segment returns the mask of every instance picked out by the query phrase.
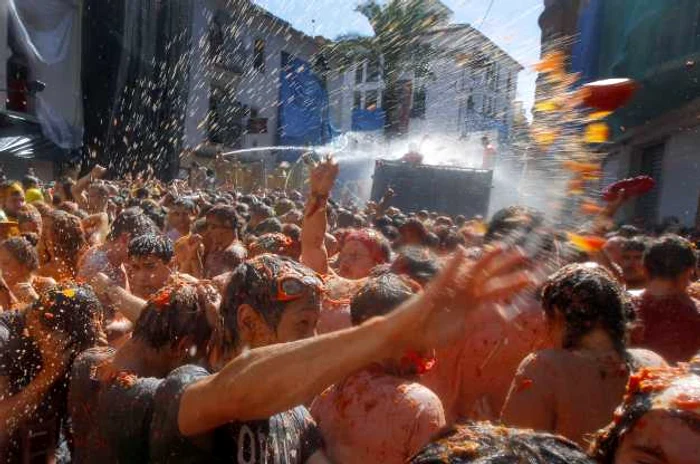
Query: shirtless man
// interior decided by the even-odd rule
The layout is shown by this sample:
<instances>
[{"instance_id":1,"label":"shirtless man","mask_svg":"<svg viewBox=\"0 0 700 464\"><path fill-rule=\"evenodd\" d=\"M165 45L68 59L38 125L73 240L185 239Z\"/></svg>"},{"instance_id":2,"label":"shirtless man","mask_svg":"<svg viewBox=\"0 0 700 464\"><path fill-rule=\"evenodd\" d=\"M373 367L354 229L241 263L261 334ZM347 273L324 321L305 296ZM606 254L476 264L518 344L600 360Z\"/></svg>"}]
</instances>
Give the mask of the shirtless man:
<instances>
[{"instance_id":1,"label":"shirtless man","mask_svg":"<svg viewBox=\"0 0 700 464\"><path fill-rule=\"evenodd\" d=\"M649 279L646 289L635 301L640 329L633 333L633 343L643 347L655 351L664 357L669 363L684 362L691 358L700 348L700 303L689 296L687 291L695 270L697 258L691 243L680 237L673 235L667 235L655 240L644 255L644 263Z\"/></svg>"},{"instance_id":2,"label":"shirtless man","mask_svg":"<svg viewBox=\"0 0 700 464\"><path fill-rule=\"evenodd\" d=\"M147 234L155 234L159 233L157 226L138 208L131 208L123 211L115 220L104 244L92 247L82 257L78 266L78 278L88 282L99 273L103 273L120 286L126 288L127 283L126 274L122 266L128 260L128 244L132 238Z\"/></svg>"},{"instance_id":3,"label":"shirtless man","mask_svg":"<svg viewBox=\"0 0 700 464\"><path fill-rule=\"evenodd\" d=\"M185 198L176 198L168 208L167 219L167 235L173 242L190 233L192 224L196 213L196 207L193 201Z\"/></svg>"},{"instance_id":4,"label":"shirtless man","mask_svg":"<svg viewBox=\"0 0 700 464\"><path fill-rule=\"evenodd\" d=\"M338 166L330 157L315 166L311 174L311 192L307 201L302 232L302 262L324 277L326 282L327 292L319 324L319 333L326 333L351 326L349 302L354 294L375 266L389 262L391 250L388 242L378 232L371 229L353 230L344 236L337 260L337 273L329 266L329 253L324 242L327 228L327 202L338 173Z\"/></svg>"},{"instance_id":5,"label":"shirtless man","mask_svg":"<svg viewBox=\"0 0 700 464\"><path fill-rule=\"evenodd\" d=\"M514 379L501 417L503 422L511 426L547 431L559 434L586 446L586 438L607 423L623 397L628 379L632 372L641 366L662 366L666 364L657 354L644 350L627 350L625 341L627 336L626 299L622 289L605 269L594 263L568 265L549 278L542 291L542 303L553 348L533 353L522 362Z\"/></svg>"},{"instance_id":6,"label":"shirtless man","mask_svg":"<svg viewBox=\"0 0 700 464\"><path fill-rule=\"evenodd\" d=\"M492 307L490 311L483 311L474 317L469 331L465 332L459 341L436 351L437 362L435 368L425 374L421 381L439 396L444 406L447 422L451 423L460 418L479 420L497 420L518 366L527 355L541 348L545 341L545 328L540 306L533 290L529 290L505 306ZM493 216L485 237L486 246L494 246L500 239L509 239L512 235L535 236L540 237L543 243L551 237L543 224L543 216L537 211L522 207L511 207L498 212ZM542 269L542 263L553 262L552 266L558 266L549 251L544 250L533 260L540 267L539 272L549 272Z\"/></svg>"},{"instance_id":7,"label":"shirtless man","mask_svg":"<svg viewBox=\"0 0 700 464\"><path fill-rule=\"evenodd\" d=\"M166 285L175 272L173 268L173 258L174 254L172 241L168 237L161 235L143 235L130 240L128 250L128 260L126 268L130 291L139 298L148 299L159 290Z\"/></svg>"},{"instance_id":8,"label":"shirtless man","mask_svg":"<svg viewBox=\"0 0 700 464\"><path fill-rule=\"evenodd\" d=\"M210 279L233 270L245 260L247 254L245 246L239 241L239 230L241 226L241 220L233 206L215 205L206 214L205 230L202 235L194 234L182 238L176 245L176 252L178 264L181 271L198 278Z\"/></svg>"},{"instance_id":9,"label":"shirtless man","mask_svg":"<svg viewBox=\"0 0 700 464\"><path fill-rule=\"evenodd\" d=\"M271 462L326 462L312 423L301 406L325 388L373 362L392 357L409 349L422 351L441 343L450 343L467 325L467 315L485 303L509 296L529 283L529 277L516 269L523 263L520 255L496 250L472 267L466 268L464 252L458 252L430 287L386 316L372 319L357 327L313 338L320 309L321 283L313 271L291 260L265 254L248 261L234 271L224 297L220 350L215 350L209 361L210 371L194 366L184 366L172 372L157 393L150 443L152 462L172 462L176 456L180 462L204 462L217 456L233 456L258 462L265 456Z\"/></svg>"},{"instance_id":10,"label":"shirtless man","mask_svg":"<svg viewBox=\"0 0 700 464\"><path fill-rule=\"evenodd\" d=\"M408 352L399 357L390 358L360 370L322 393L313 403L311 412L321 431L329 458L334 462L344 463L357 462L374 462L402 464L424 446L445 424L444 411L440 401L434 393L416 381L417 376L425 372L434 361L432 355L427 356L412 352ZM352 300L351 308L352 322L356 326L371 318L385 315L413 296L416 288L415 284L394 274L387 274L369 279Z\"/></svg>"},{"instance_id":11,"label":"shirtless man","mask_svg":"<svg viewBox=\"0 0 700 464\"><path fill-rule=\"evenodd\" d=\"M628 290L635 291L643 290L646 285L648 280L644 266L643 258L647 247L647 243L643 237L636 237L625 240L622 245L621 259L619 263L622 269L624 280Z\"/></svg>"}]
</instances>

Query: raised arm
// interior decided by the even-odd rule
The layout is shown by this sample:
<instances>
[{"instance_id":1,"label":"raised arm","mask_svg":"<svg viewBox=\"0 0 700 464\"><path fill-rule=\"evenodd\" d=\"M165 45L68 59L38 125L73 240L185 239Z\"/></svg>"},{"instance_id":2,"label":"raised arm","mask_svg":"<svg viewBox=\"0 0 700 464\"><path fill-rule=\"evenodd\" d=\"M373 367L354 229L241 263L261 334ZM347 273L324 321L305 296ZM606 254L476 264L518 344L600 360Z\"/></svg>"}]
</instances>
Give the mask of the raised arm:
<instances>
[{"instance_id":1,"label":"raised arm","mask_svg":"<svg viewBox=\"0 0 700 464\"><path fill-rule=\"evenodd\" d=\"M146 305L146 301L134 295L123 288L116 284L103 273L98 273L90 282L90 284L101 301L110 303L127 319L132 323L136 322Z\"/></svg>"},{"instance_id":2,"label":"raised arm","mask_svg":"<svg viewBox=\"0 0 700 464\"><path fill-rule=\"evenodd\" d=\"M85 205L86 201L83 193L95 179L100 179L106 172L106 168L96 164L89 173L78 180L71 188L71 192L76 201L81 207Z\"/></svg>"},{"instance_id":3,"label":"raised arm","mask_svg":"<svg viewBox=\"0 0 700 464\"><path fill-rule=\"evenodd\" d=\"M500 250L491 253L475 265L465 269L466 260L464 250L460 250L441 274L424 292L413 298L385 317L373 319L360 326L309 339L250 350L237 357L219 372L189 386L181 398L178 417L180 432L191 437L232 421L244 421L265 418L308 401L328 386L372 362L405 352L408 348L425 349L451 342L459 338L467 326L467 315L482 304L506 298L530 282L529 274L517 270L524 260L519 253L504 253Z\"/></svg>"},{"instance_id":4,"label":"raised arm","mask_svg":"<svg viewBox=\"0 0 700 464\"><path fill-rule=\"evenodd\" d=\"M301 261L319 274L325 275L329 273L328 254L325 245L325 236L327 229L327 218L326 213L328 197L338 174L338 166L331 158L327 158L314 166L312 170L310 179L311 191L306 204L302 229L301 240L302 250Z\"/></svg>"}]
</instances>

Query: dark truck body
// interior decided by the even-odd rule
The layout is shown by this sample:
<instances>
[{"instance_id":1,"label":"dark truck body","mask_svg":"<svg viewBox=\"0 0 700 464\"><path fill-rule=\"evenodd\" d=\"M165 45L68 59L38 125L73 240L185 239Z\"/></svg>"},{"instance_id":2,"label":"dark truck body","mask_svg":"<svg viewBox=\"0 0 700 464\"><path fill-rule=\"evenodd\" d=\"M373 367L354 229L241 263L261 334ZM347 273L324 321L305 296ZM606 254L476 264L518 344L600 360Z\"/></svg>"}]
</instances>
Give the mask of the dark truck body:
<instances>
[{"instance_id":1,"label":"dark truck body","mask_svg":"<svg viewBox=\"0 0 700 464\"><path fill-rule=\"evenodd\" d=\"M390 203L405 212L415 212L423 209L453 216L462 214L468 218L478 215L486 216L488 211L492 184L493 171L445 166L416 165L398 161L376 160L371 197L375 201L379 201L388 188L392 188L396 195Z\"/></svg>"}]
</instances>

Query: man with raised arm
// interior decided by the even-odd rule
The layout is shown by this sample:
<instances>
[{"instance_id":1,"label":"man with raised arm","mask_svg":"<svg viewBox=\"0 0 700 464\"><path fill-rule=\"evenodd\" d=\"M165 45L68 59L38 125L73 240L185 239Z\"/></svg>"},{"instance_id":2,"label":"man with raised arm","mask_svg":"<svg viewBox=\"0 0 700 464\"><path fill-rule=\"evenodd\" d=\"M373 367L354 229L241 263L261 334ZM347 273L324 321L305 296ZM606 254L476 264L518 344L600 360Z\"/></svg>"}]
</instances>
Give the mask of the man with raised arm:
<instances>
[{"instance_id":1,"label":"man with raised arm","mask_svg":"<svg viewBox=\"0 0 700 464\"><path fill-rule=\"evenodd\" d=\"M474 265L468 266L463 250L459 251L430 286L386 316L371 319L356 327L313 338L320 308L320 281L311 270L285 258L262 254L234 270L225 295L222 308L224 318L219 347L210 354L209 371L195 366L184 366L172 372L157 394L151 432L151 462L210 462L220 456L225 459L236 455L240 462L324 462L309 413L297 406L308 402L328 386L375 361L403 353L409 349L420 351L453 341L466 331L468 317L484 304L511 296L530 282L530 276L522 271L523 254L495 249ZM218 372L211 374L225 359L230 359Z\"/></svg>"}]
</instances>

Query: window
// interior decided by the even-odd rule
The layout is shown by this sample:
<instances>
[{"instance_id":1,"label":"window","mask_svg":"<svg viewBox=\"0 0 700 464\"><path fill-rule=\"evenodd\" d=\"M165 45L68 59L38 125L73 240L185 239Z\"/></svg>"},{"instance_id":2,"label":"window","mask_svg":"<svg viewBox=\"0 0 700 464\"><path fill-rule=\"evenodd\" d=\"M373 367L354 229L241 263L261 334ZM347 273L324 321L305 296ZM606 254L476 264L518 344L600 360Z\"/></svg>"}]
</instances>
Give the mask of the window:
<instances>
[{"instance_id":1,"label":"window","mask_svg":"<svg viewBox=\"0 0 700 464\"><path fill-rule=\"evenodd\" d=\"M365 93L365 109L372 111L377 109L378 105L378 90L372 90Z\"/></svg>"},{"instance_id":2,"label":"window","mask_svg":"<svg viewBox=\"0 0 700 464\"><path fill-rule=\"evenodd\" d=\"M474 99L472 95L470 95L467 100L467 109L470 110L474 110Z\"/></svg>"},{"instance_id":3,"label":"window","mask_svg":"<svg viewBox=\"0 0 700 464\"><path fill-rule=\"evenodd\" d=\"M416 118L425 118L426 108L426 92L424 87L419 87L414 94L413 99L413 103L411 111L411 117Z\"/></svg>"},{"instance_id":4,"label":"window","mask_svg":"<svg viewBox=\"0 0 700 464\"><path fill-rule=\"evenodd\" d=\"M361 92L355 90L354 94L354 98L353 109L361 109L362 107L362 96Z\"/></svg>"},{"instance_id":5,"label":"window","mask_svg":"<svg viewBox=\"0 0 700 464\"><path fill-rule=\"evenodd\" d=\"M254 52L253 67L256 71L261 72L265 72L265 41L261 39L256 39L254 42Z\"/></svg>"},{"instance_id":6,"label":"window","mask_svg":"<svg viewBox=\"0 0 700 464\"><path fill-rule=\"evenodd\" d=\"M512 74L510 73L508 73L507 78L506 91L509 97L512 91Z\"/></svg>"},{"instance_id":7,"label":"window","mask_svg":"<svg viewBox=\"0 0 700 464\"><path fill-rule=\"evenodd\" d=\"M380 64L379 59L373 58L368 61L367 66L367 73L366 82L378 82L381 74L380 68Z\"/></svg>"},{"instance_id":8,"label":"window","mask_svg":"<svg viewBox=\"0 0 700 464\"><path fill-rule=\"evenodd\" d=\"M355 70L355 83L357 84L361 84L364 82L363 73L364 67L364 63L359 63L361 64L358 64Z\"/></svg>"}]
</instances>

